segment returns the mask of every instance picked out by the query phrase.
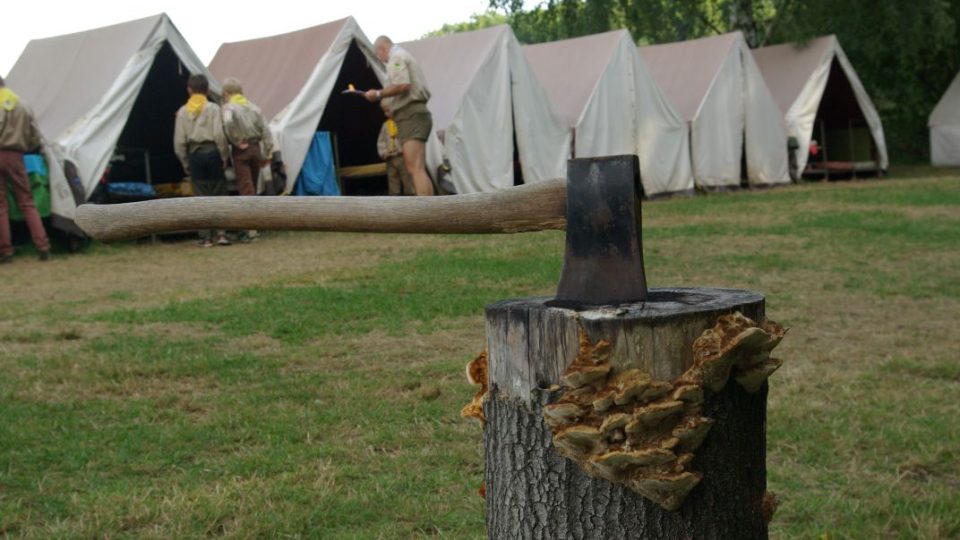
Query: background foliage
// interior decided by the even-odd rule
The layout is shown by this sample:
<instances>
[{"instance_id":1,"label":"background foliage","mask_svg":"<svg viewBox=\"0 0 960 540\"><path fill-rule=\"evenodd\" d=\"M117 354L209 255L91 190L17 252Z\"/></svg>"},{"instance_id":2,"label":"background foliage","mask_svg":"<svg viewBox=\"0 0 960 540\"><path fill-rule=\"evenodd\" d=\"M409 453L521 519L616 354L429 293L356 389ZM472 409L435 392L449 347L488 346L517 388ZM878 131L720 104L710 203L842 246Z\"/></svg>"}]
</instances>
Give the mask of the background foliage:
<instances>
[{"instance_id":1,"label":"background foliage","mask_svg":"<svg viewBox=\"0 0 960 540\"><path fill-rule=\"evenodd\" d=\"M621 28L628 28L638 44L664 43L741 30L752 47L804 40L828 34L836 34L878 109L884 124L891 159L896 162L926 162L929 158L929 140L926 124L928 116L956 73L960 62L960 0L915 0L908 2L897 0L547 0L531 8L524 6L523 0L490 0L490 12L475 15L467 22L445 25L431 35L465 31L509 23L522 43L536 43L574 37Z\"/></svg>"}]
</instances>

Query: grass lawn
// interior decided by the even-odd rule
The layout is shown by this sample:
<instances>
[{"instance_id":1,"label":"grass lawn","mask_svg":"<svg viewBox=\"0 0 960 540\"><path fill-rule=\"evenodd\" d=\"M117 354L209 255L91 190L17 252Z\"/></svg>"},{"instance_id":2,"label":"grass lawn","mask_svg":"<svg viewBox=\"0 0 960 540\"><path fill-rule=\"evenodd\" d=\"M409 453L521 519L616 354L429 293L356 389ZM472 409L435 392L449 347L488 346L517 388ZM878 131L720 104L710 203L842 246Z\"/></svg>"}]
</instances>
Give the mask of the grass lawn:
<instances>
[{"instance_id":1,"label":"grass lawn","mask_svg":"<svg viewBox=\"0 0 960 540\"><path fill-rule=\"evenodd\" d=\"M43 264L27 254L0 268L0 538L418 538L485 538L483 500L476 494L484 472L480 428L457 414L475 391L464 381L463 365L484 347L483 306L498 299L553 294L564 250L561 231L507 236L447 237L268 232L259 243L203 250L191 242L105 245ZM767 315L792 329L777 352L786 365L771 378L768 425L768 486L782 501L771 528L773 538L960 538L960 211L960 173L917 168L890 180L816 185L650 202L644 205L644 248L650 286L716 286L755 289L768 295Z\"/></svg>"}]
</instances>

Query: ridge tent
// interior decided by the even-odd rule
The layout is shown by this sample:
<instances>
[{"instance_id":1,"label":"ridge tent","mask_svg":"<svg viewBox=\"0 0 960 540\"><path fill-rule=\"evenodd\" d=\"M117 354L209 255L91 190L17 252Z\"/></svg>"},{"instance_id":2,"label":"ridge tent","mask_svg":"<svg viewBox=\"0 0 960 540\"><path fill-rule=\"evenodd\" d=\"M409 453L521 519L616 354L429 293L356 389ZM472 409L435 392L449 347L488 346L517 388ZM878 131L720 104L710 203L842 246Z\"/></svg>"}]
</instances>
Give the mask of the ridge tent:
<instances>
[{"instance_id":1,"label":"ridge tent","mask_svg":"<svg viewBox=\"0 0 960 540\"><path fill-rule=\"evenodd\" d=\"M376 151L376 143L384 118L380 107L356 95L345 95L341 93L351 83L358 89L381 88L385 79L382 65L373 52L371 44L352 17L346 18L288 33L244 41L222 44L208 67L218 78L237 77L243 85L244 94L260 107L275 137L287 170L286 193L292 190L318 132L332 132L333 152L339 178L385 178L386 170ZM354 187L346 184L348 192Z\"/></svg>"},{"instance_id":2,"label":"ridge tent","mask_svg":"<svg viewBox=\"0 0 960 540\"><path fill-rule=\"evenodd\" d=\"M667 102L639 54L628 30L617 30L600 34L522 47L540 83L547 92L555 109L572 132L573 157L589 157L628 154L638 154L642 181L645 195L690 191L694 186L690 165L689 132L686 123Z\"/></svg>"},{"instance_id":3,"label":"ridge tent","mask_svg":"<svg viewBox=\"0 0 960 540\"><path fill-rule=\"evenodd\" d=\"M797 138L798 147L794 152L798 174L808 171L820 170L827 174L832 170L847 171L887 169L888 159L883 128L877 111L835 36L831 35L813 39L805 43L790 43L754 49L754 56L770 90L785 117L788 135ZM815 162L809 162L809 144L815 138L822 149Z\"/></svg>"},{"instance_id":4,"label":"ridge tent","mask_svg":"<svg viewBox=\"0 0 960 540\"><path fill-rule=\"evenodd\" d=\"M414 56L424 72L431 95L428 105L433 117L433 130L427 145L428 168L433 172L445 158L450 164L452 181L458 193L481 192L555 178L565 178L566 161L570 153L570 132L554 111L544 90L539 84L510 27L501 25L481 30L454 34L403 43L399 45Z\"/></svg>"},{"instance_id":5,"label":"ridge tent","mask_svg":"<svg viewBox=\"0 0 960 540\"><path fill-rule=\"evenodd\" d=\"M928 121L930 131L931 163L936 166L960 166L960 73L958 73L930 115Z\"/></svg>"},{"instance_id":6,"label":"ridge tent","mask_svg":"<svg viewBox=\"0 0 960 540\"><path fill-rule=\"evenodd\" d=\"M717 36L682 42L641 47L639 51L664 94L676 110L690 125L692 171L696 184L711 190L739 186L743 178L751 185L773 184L789 182L787 159L787 136L782 114L770 93L741 33L734 32Z\"/></svg>"},{"instance_id":7,"label":"ridge tent","mask_svg":"<svg viewBox=\"0 0 960 540\"><path fill-rule=\"evenodd\" d=\"M79 233L73 222L76 206L88 200L102 178L143 183L179 182L183 177L182 167L173 150L174 115L187 99L186 84L190 73L209 74L167 15L158 15L82 32L30 41L7 77L7 84L22 96L33 110L40 130L47 140L45 151L50 171L51 207L54 226ZM210 76L211 92L219 93L219 84Z\"/></svg>"}]
</instances>

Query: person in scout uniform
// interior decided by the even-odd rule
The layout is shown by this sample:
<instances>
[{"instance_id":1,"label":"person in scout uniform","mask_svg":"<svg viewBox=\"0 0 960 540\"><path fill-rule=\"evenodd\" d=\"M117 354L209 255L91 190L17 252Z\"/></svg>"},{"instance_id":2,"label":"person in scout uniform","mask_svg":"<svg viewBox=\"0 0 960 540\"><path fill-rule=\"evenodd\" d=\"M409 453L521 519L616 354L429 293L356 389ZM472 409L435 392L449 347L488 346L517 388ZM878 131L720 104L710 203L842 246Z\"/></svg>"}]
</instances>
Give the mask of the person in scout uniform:
<instances>
[{"instance_id":1,"label":"person in scout uniform","mask_svg":"<svg viewBox=\"0 0 960 540\"><path fill-rule=\"evenodd\" d=\"M425 144L432 128L432 118L426 104L430 97L430 93L426 86L425 77L415 59L406 51L393 43L388 36L379 36L374 43L375 55L386 64L387 69L388 85L381 90L368 90L364 95L369 102L385 100L392 111L398 130L397 137L401 144L405 167L412 178L417 195L433 195L434 191L431 180L426 171L425 160Z\"/></svg>"},{"instance_id":2,"label":"person in scout uniform","mask_svg":"<svg viewBox=\"0 0 960 540\"><path fill-rule=\"evenodd\" d=\"M261 110L244 96L240 81L231 77L224 80L223 87L224 104L222 108L223 127L227 139L231 146L238 190L241 195L255 195L261 167L268 162L273 151L273 139Z\"/></svg>"},{"instance_id":3,"label":"person in scout uniform","mask_svg":"<svg viewBox=\"0 0 960 540\"><path fill-rule=\"evenodd\" d=\"M6 190L9 182L17 204L23 215L41 260L46 261L50 255L50 243L34 201L24 163L24 153L39 149L42 145L42 138L31 113L18 95L5 86L4 80L0 76L0 263L12 262L13 249L10 229Z\"/></svg>"},{"instance_id":4,"label":"person in scout uniform","mask_svg":"<svg viewBox=\"0 0 960 540\"><path fill-rule=\"evenodd\" d=\"M230 77L223 82L223 93L224 103L222 110L223 128L231 149L238 190L241 196L256 196L261 167L269 163L273 152L274 145L272 136L261 110L244 96L240 80ZM250 230L240 237L244 240L255 240L258 236L256 230Z\"/></svg>"},{"instance_id":5,"label":"person in scout uniform","mask_svg":"<svg viewBox=\"0 0 960 540\"><path fill-rule=\"evenodd\" d=\"M228 152L228 145L223 127L220 107L207 99L209 84L205 75L197 74L189 76L187 88L189 98L186 104L179 109L176 115L174 137L174 149L186 173L190 178L196 194L200 196L222 196L227 194L226 180L223 172ZM212 230L199 231L202 247L213 247ZM216 232L219 245L231 245L223 230Z\"/></svg>"},{"instance_id":6,"label":"person in scout uniform","mask_svg":"<svg viewBox=\"0 0 960 540\"><path fill-rule=\"evenodd\" d=\"M386 117L378 138L377 144L378 154L386 163L388 182L388 194L392 196L403 195L416 195L412 179L405 166L402 149L397 138L397 126L389 107L385 102L381 102L381 107Z\"/></svg>"}]
</instances>

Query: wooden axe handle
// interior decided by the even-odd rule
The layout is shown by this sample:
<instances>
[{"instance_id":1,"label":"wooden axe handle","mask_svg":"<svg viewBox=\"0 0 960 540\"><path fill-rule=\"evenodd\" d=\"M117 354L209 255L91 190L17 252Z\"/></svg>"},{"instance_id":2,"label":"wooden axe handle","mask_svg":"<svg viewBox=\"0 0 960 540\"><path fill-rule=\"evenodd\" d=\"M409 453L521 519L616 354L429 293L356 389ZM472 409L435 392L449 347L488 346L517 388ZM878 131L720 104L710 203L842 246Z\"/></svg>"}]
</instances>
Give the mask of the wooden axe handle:
<instances>
[{"instance_id":1,"label":"wooden axe handle","mask_svg":"<svg viewBox=\"0 0 960 540\"><path fill-rule=\"evenodd\" d=\"M566 212L566 180L557 179L486 193L433 197L189 197L110 205L81 204L76 213L76 223L91 237L106 242L158 233L204 229L259 230L299 230L355 232L426 233L510 233L564 228Z\"/></svg>"}]
</instances>

